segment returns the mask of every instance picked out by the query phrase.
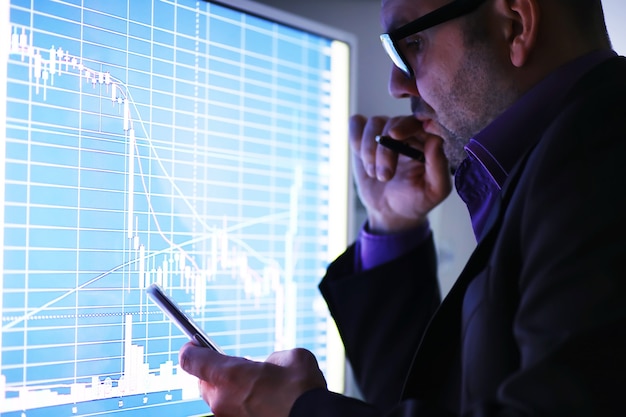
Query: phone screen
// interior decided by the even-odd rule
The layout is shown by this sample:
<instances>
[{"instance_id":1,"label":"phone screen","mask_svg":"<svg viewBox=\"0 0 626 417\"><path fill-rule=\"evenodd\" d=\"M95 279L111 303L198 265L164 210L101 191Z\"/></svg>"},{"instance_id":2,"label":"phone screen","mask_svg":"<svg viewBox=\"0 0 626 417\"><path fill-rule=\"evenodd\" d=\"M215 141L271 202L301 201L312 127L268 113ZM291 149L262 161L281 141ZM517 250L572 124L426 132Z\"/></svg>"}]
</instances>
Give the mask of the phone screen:
<instances>
[{"instance_id":1,"label":"phone screen","mask_svg":"<svg viewBox=\"0 0 626 417\"><path fill-rule=\"evenodd\" d=\"M148 295L155 303L190 339L195 340L202 345L221 353L224 353L220 347L207 335L204 332L191 318L186 315L173 299L166 295L164 291L156 284L151 284L146 291Z\"/></svg>"}]
</instances>

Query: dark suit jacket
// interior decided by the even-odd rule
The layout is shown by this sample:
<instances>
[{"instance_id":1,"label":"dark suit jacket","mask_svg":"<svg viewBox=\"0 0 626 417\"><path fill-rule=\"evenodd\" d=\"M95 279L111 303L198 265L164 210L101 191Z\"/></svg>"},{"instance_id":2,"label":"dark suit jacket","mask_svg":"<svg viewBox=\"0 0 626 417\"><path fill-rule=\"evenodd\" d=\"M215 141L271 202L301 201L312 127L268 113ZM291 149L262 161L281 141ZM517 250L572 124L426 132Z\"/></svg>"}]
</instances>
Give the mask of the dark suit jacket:
<instances>
[{"instance_id":1,"label":"dark suit jacket","mask_svg":"<svg viewBox=\"0 0 626 417\"><path fill-rule=\"evenodd\" d=\"M573 89L567 98L536 132L536 141L509 177L483 236L462 274L443 302L439 306L433 244L431 240L408 255L366 272L355 274L353 247L331 264L320 288L337 323L365 403L319 389L304 393L293 407L290 417L407 416L626 416L626 136L626 58L614 58L591 71Z\"/></svg>"}]
</instances>

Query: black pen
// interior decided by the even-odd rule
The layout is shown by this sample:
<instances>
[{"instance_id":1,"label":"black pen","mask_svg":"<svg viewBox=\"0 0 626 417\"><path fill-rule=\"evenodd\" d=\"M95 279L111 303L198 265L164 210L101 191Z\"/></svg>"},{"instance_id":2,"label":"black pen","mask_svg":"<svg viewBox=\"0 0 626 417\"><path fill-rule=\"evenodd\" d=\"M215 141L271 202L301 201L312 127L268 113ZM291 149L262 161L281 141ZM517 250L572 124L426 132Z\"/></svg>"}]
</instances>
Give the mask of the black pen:
<instances>
[{"instance_id":1,"label":"black pen","mask_svg":"<svg viewBox=\"0 0 626 417\"><path fill-rule=\"evenodd\" d=\"M377 143L400 154L407 156L413 159L423 163L425 162L425 157L423 153L419 150L412 147L402 141L396 140L388 136L382 135L377 135L375 139Z\"/></svg>"}]
</instances>

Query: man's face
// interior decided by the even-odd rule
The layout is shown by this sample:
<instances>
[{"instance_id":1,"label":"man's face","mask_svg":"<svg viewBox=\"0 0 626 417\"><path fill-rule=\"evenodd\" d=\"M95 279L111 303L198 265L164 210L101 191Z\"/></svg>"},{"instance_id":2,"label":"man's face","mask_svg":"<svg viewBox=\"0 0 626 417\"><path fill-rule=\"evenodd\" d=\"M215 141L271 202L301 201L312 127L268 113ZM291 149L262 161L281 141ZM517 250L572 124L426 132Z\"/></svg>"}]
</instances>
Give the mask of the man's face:
<instances>
[{"instance_id":1,"label":"man's face","mask_svg":"<svg viewBox=\"0 0 626 417\"><path fill-rule=\"evenodd\" d=\"M396 68L392 69L389 92L396 97L410 97L413 114L424 123L424 128L427 132L441 136L444 140L444 149L452 166L456 167L467 156L463 148L470 138L481 130L506 107L508 101L502 98L502 76L498 71L495 52L487 35L487 28L479 28L483 33L468 34L467 16L446 22L399 41L399 46L414 73L413 78L409 78ZM449 0L383 0L381 14L382 24L385 32L397 28L449 2ZM482 13L478 10L472 13Z\"/></svg>"}]
</instances>

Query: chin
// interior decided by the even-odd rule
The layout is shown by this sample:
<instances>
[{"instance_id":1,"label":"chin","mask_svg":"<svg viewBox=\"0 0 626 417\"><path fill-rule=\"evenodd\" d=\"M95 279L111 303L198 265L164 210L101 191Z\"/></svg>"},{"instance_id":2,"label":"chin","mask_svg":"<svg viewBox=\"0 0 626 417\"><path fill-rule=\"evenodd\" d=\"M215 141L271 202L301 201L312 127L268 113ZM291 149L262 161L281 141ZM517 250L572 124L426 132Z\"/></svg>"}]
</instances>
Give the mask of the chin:
<instances>
[{"instance_id":1,"label":"chin","mask_svg":"<svg viewBox=\"0 0 626 417\"><path fill-rule=\"evenodd\" d=\"M449 141L446 139L444 139L444 153L447 157L451 172L455 172L462 162L468 156L464 149L464 145L460 146L454 141Z\"/></svg>"}]
</instances>

